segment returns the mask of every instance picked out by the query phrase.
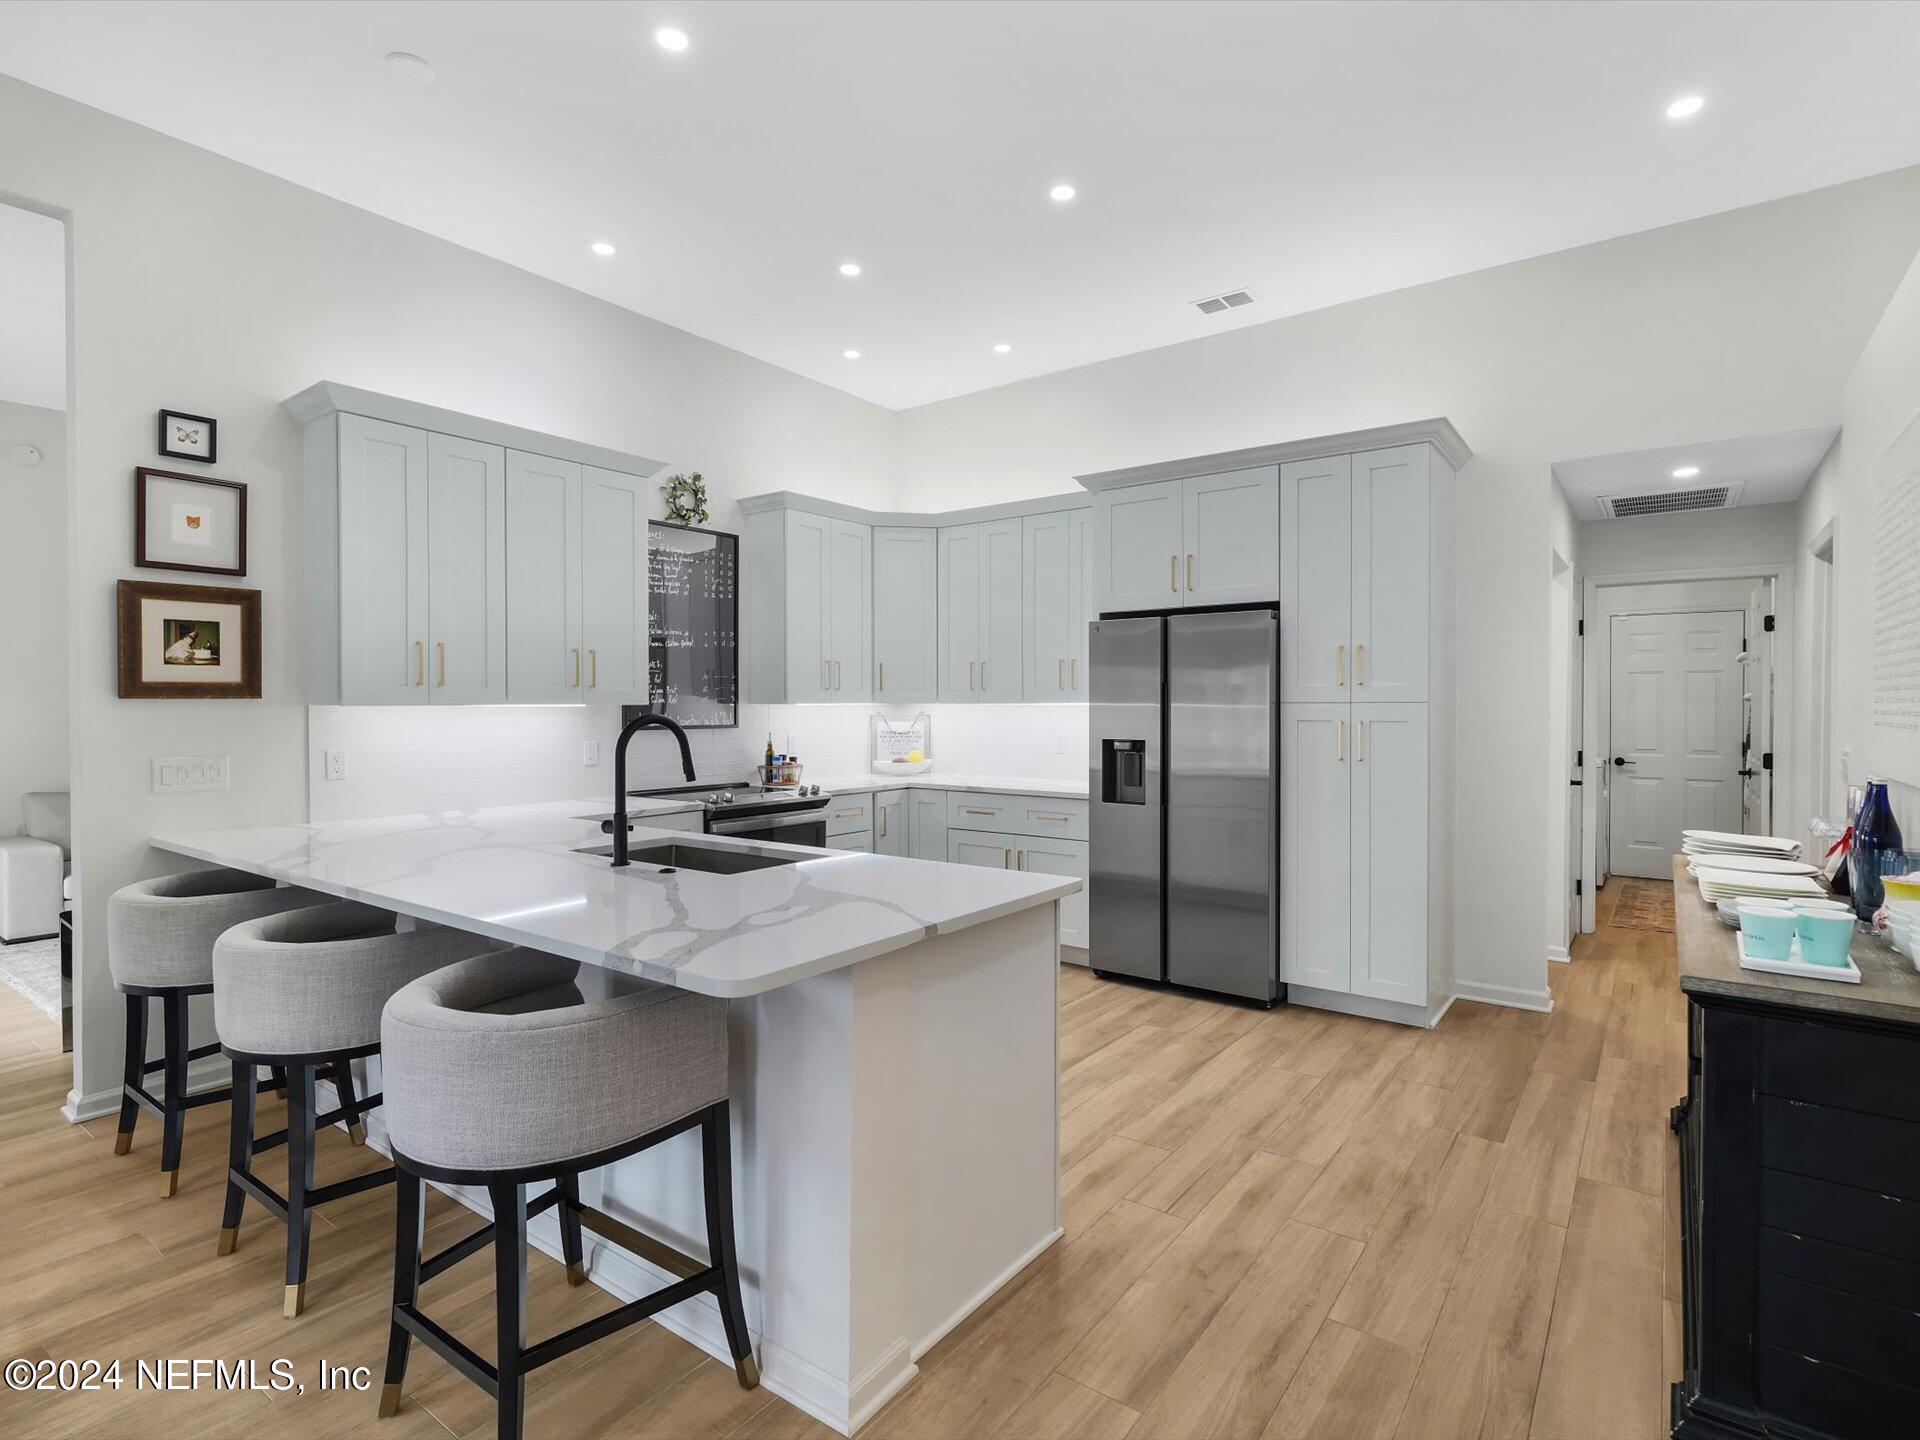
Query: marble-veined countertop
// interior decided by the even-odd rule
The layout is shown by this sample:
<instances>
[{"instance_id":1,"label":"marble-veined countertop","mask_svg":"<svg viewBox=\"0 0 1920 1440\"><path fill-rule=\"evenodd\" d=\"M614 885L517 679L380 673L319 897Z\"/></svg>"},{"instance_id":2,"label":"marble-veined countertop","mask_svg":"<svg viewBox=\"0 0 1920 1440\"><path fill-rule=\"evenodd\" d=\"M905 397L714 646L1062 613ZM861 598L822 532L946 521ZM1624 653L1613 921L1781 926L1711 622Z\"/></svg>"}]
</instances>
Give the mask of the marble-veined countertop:
<instances>
[{"instance_id":1,"label":"marble-veined countertop","mask_svg":"<svg viewBox=\"0 0 1920 1440\"><path fill-rule=\"evenodd\" d=\"M632 846L692 839L721 848L801 854L801 863L728 875L634 864L621 872L578 848L609 843L596 820L609 809L603 801L577 800L512 807L153 835L152 846L709 995L733 999L756 994L1072 894L1081 882L1065 877L877 855L806 849L714 836L632 827Z\"/></svg>"},{"instance_id":2,"label":"marble-veined countertop","mask_svg":"<svg viewBox=\"0 0 1920 1440\"><path fill-rule=\"evenodd\" d=\"M823 791L839 794L866 793L897 789L927 789L1086 799L1090 790L1086 777L1071 781L1037 780L932 771L919 774L892 775L873 773L821 777L805 774L806 783L818 783Z\"/></svg>"}]
</instances>

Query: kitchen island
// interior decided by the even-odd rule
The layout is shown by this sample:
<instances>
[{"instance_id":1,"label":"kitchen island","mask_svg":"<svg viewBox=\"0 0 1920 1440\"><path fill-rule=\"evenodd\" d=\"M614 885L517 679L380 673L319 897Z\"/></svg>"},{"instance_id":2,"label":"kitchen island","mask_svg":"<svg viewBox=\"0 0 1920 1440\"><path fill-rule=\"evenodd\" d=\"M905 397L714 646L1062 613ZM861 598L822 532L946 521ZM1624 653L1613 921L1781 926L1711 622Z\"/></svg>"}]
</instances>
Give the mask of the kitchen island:
<instances>
[{"instance_id":1,"label":"kitchen island","mask_svg":"<svg viewBox=\"0 0 1920 1440\"><path fill-rule=\"evenodd\" d=\"M1057 1238L1056 903L1079 887L1071 878L756 843L632 826L633 866L611 869L594 802L581 802L152 836L154 847L582 961L585 965L728 999L738 1245L748 1317L766 1386L846 1434L915 1374L914 1360ZM611 1167L583 1183L583 1199L684 1252L704 1250L698 1137L689 1134ZM588 1270L597 1284L629 1299L672 1281L668 1271L589 1236ZM794 861L729 874L647 863L649 846L689 842L733 855ZM721 1358L727 1353L717 1310L702 1296L661 1315L661 1322ZM558 1225L549 1213L534 1224L533 1243L558 1256ZM453 1190L483 1214L485 1195Z\"/></svg>"}]
</instances>

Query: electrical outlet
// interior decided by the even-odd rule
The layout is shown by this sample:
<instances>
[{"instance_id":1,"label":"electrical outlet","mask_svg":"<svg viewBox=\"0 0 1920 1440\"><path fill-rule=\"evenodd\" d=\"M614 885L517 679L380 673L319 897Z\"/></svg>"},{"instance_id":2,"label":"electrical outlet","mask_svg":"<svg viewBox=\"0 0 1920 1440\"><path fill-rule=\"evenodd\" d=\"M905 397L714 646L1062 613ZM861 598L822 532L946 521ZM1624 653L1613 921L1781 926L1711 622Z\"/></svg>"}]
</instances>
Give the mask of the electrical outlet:
<instances>
[{"instance_id":1,"label":"electrical outlet","mask_svg":"<svg viewBox=\"0 0 1920 1440\"><path fill-rule=\"evenodd\" d=\"M1068 737L1067 733L1056 731L1053 736L1054 742L1054 754L1065 754L1069 752Z\"/></svg>"},{"instance_id":2,"label":"electrical outlet","mask_svg":"<svg viewBox=\"0 0 1920 1440\"><path fill-rule=\"evenodd\" d=\"M225 755L156 757L151 762L151 793L187 793L229 790L229 757Z\"/></svg>"},{"instance_id":3,"label":"electrical outlet","mask_svg":"<svg viewBox=\"0 0 1920 1440\"><path fill-rule=\"evenodd\" d=\"M331 749L324 752L325 779L330 782L346 781L348 775L347 751L338 749Z\"/></svg>"},{"instance_id":4,"label":"electrical outlet","mask_svg":"<svg viewBox=\"0 0 1920 1440\"><path fill-rule=\"evenodd\" d=\"M581 763L583 767L591 767L598 766L600 762L600 741L596 739L588 739L582 741L581 754Z\"/></svg>"}]
</instances>

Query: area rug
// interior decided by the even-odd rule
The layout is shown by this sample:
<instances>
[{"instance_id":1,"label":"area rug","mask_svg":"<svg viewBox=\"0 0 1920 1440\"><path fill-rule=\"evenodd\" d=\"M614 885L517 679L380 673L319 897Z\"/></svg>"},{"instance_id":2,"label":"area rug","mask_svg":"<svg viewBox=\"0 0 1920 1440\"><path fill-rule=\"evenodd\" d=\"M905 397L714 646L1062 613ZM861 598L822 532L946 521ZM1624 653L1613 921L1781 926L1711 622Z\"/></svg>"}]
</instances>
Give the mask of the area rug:
<instances>
[{"instance_id":1,"label":"area rug","mask_svg":"<svg viewBox=\"0 0 1920 1440\"><path fill-rule=\"evenodd\" d=\"M11 945L0 945L0 981L24 996L57 1025L61 1018L60 943L56 938Z\"/></svg>"},{"instance_id":2,"label":"area rug","mask_svg":"<svg viewBox=\"0 0 1920 1440\"><path fill-rule=\"evenodd\" d=\"M1610 917L1610 925L1619 928L1666 932L1672 933L1675 927L1673 886L1670 882L1639 878L1626 878L1619 881L1623 888Z\"/></svg>"}]
</instances>

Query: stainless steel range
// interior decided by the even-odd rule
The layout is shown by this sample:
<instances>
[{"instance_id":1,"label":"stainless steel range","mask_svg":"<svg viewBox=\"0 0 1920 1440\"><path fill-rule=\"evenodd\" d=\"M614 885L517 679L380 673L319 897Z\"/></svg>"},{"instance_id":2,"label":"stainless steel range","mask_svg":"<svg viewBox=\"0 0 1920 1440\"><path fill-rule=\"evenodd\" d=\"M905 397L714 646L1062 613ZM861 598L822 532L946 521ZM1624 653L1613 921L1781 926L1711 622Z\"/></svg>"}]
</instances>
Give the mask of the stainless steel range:
<instances>
[{"instance_id":1,"label":"stainless steel range","mask_svg":"<svg viewBox=\"0 0 1920 1440\"><path fill-rule=\"evenodd\" d=\"M743 781L714 784L710 782L627 792L638 798L698 798L703 804L705 832L824 848L826 839L824 811L834 797L815 786L776 788Z\"/></svg>"}]
</instances>

